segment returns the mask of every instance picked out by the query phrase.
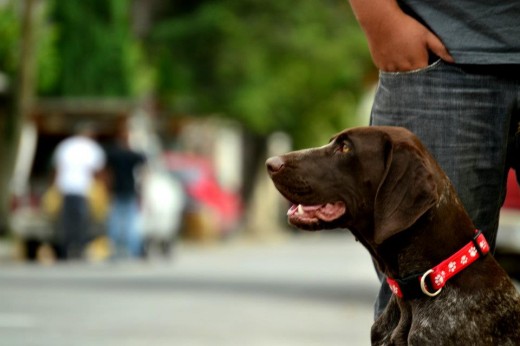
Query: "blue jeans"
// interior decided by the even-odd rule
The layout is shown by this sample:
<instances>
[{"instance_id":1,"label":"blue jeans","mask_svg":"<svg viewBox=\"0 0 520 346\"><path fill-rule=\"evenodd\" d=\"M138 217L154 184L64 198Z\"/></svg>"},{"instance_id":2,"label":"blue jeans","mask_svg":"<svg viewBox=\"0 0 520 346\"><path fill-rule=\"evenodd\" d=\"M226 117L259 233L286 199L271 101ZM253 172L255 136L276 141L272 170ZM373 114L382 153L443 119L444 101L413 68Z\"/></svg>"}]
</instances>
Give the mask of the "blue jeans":
<instances>
[{"instance_id":1,"label":"blue jeans","mask_svg":"<svg viewBox=\"0 0 520 346\"><path fill-rule=\"evenodd\" d=\"M419 137L434 156L451 180L472 220L477 228L483 231L493 249L495 247L499 213L505 197L505 188L508 171L519 154L514 143L520 119L520 66L473 66L454 65L438 60L426 68L416 71L391 73L381 72L371 116L371 125L381 125L402 126L409 129ZM390 297L391 293L382 275L379 273L382 285L375 307L375 315L378 316L384 309Z\"/></svg>"},{"instance_id":2,"label":"blue jeans","mask_svg":"<svg viewBox=\"0 0 520 346\"><path fill-rule=\"evenodd\" d=\"M112 198L110 213L108 223L108 233L111 240L114 256L115 257L138 257L142 255L142 247L141 234L138 227L139 217L139 211L138 202L136 197L116 197L118 196Z\"/></svg>"}]
</instances>

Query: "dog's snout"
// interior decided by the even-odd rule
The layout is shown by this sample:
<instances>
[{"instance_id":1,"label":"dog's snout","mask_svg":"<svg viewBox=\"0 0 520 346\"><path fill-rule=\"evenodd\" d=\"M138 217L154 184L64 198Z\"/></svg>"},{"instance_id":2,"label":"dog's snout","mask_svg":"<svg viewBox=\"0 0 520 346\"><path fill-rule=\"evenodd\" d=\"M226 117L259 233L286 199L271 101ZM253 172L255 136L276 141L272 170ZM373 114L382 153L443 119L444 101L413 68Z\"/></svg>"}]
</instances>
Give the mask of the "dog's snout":
<instances>
[{"instance_id":1,"label":"dog's snout","mask_svg":"<svg viewBox=\"0 0 520 346\"><path fill-rule=\"evenodd\" d=\"M266 162L266 164L269 174L273 174L278 172L283 168L284 164L284 160L279 156L269 158Z\"/></svg>"}]
</instances>

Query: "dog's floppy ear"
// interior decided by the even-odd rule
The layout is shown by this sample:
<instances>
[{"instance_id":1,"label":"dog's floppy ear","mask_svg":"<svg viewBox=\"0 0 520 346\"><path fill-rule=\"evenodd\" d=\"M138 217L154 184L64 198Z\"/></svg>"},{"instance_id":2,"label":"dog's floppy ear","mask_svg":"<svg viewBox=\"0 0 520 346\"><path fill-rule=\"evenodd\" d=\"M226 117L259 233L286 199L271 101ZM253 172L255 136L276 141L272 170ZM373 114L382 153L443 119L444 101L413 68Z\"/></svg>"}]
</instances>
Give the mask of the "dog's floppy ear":
<instances>
[{"instance_id":1,"label":"dog's floppy ear","mask_svg":"<svg viewBox=\"0 0 520 346\"><path fill-rule=\"evenodd\" d=\"M427 159L413 143L391 143L391 147L387 149L385 172L378 188L375 199L374 208L374 240L376 244L380 244L390 237L408 228L438 201L438 195L431 165Z\"/></svg>"}]
</instances>

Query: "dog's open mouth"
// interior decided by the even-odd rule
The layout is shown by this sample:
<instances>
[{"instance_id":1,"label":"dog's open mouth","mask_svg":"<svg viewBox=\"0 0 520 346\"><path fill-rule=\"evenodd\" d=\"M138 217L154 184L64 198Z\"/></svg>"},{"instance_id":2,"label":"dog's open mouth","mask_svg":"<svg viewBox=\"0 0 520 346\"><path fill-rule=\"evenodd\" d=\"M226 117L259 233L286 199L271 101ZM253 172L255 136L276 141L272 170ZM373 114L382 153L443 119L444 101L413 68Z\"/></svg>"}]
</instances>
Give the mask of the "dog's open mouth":
<instances>
[{"instance_id":1,"label":"dog's open mouth","mask_svg":"<svg viewBox=\"0 0 520 346\"><path fill-rule=\"evenodd\" d=\"M333 203L329 203L318 205L311 205L293 204L288 211L287 214L290 223L296 226L309 225L315 224L320 221L327 222L331 222L341 217L346 211L346 207L344 203L340 201Z\"/></svg>"}]
</instances>

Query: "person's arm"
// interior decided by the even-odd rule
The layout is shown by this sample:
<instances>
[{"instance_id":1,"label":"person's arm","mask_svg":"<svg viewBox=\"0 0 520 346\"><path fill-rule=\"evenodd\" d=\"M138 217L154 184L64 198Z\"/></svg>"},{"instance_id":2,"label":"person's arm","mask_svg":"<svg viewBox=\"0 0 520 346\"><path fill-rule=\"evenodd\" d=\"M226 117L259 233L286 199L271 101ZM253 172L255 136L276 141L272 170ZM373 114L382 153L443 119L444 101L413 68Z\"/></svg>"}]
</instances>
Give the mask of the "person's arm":
<instances>
[{"instance_id":1,"label":"person's arm","mask_svg":"<svg viewBox=\"0 0 520 346\"><path fill-rule=\"evenodd\" d=\"M390 72L399 71L409 71L427 66L429 50L447 62L454 62L441 40L423 25L402 11L395 0L349 0L358 21L365 32L374 64L381 70Z\"/></svg>"}]
</instances>

